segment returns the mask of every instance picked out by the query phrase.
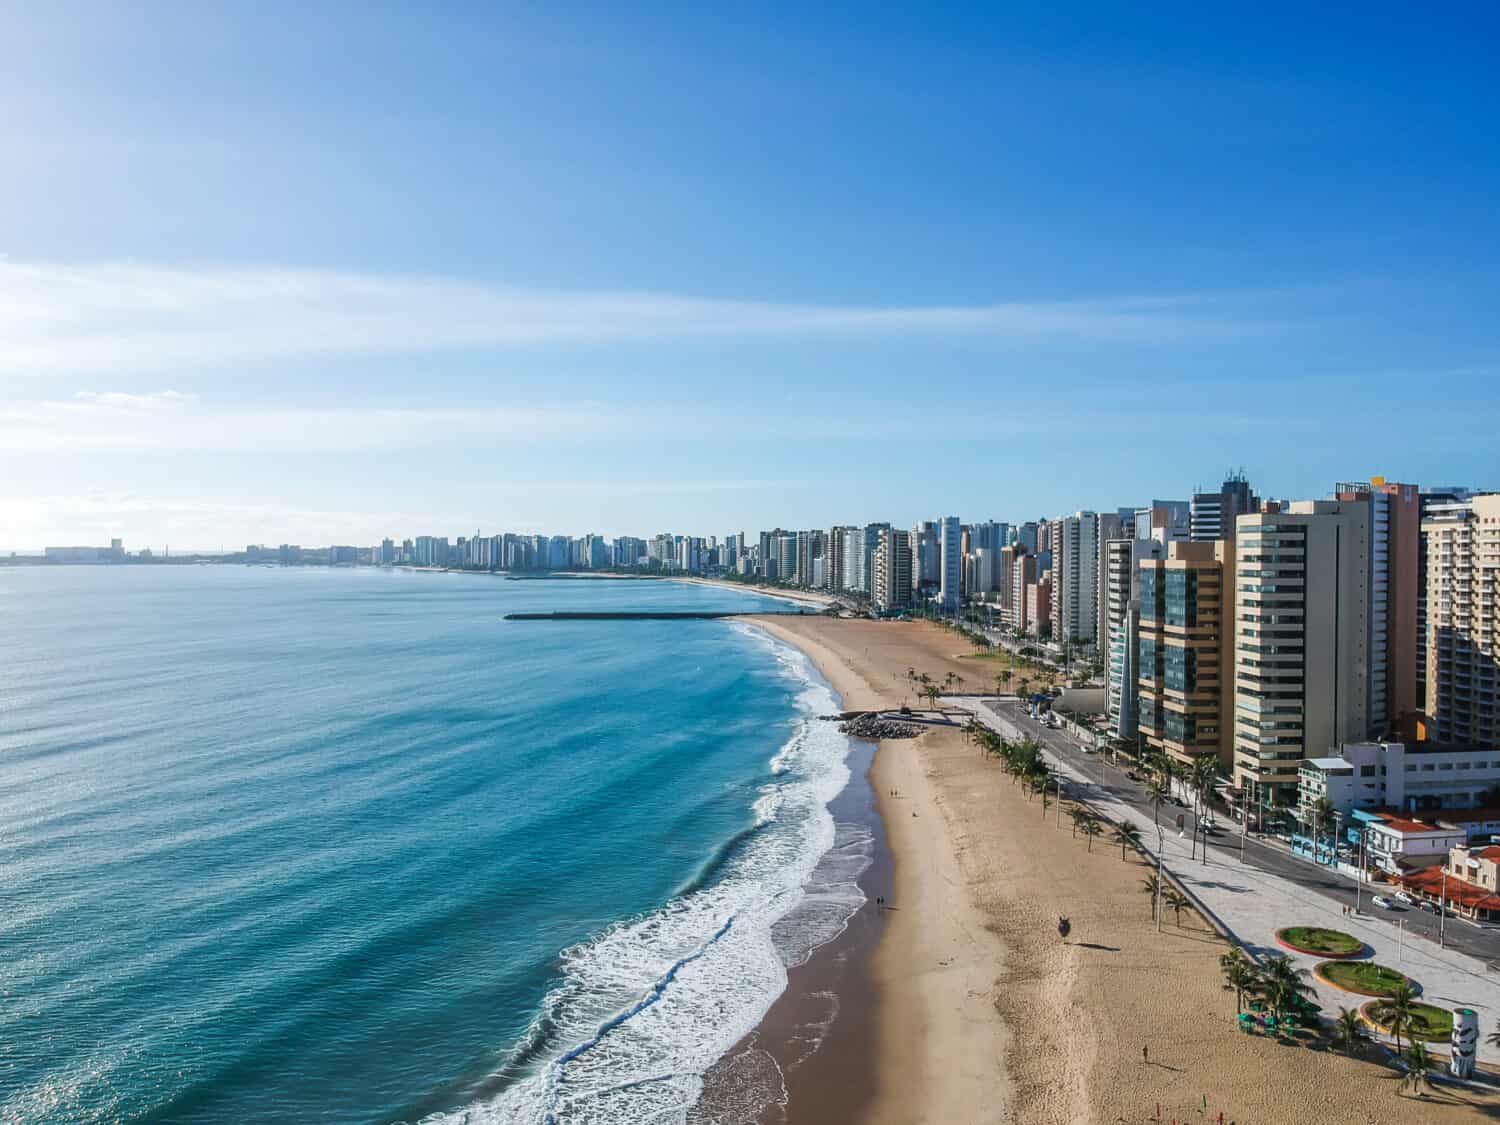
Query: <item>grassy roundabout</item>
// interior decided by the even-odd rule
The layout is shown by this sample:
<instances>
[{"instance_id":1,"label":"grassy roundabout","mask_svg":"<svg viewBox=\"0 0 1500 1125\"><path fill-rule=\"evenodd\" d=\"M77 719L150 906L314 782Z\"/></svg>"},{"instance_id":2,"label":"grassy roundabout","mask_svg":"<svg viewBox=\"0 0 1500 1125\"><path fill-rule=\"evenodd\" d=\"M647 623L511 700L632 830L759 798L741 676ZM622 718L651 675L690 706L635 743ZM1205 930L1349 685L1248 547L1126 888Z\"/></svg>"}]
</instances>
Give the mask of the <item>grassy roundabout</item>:
<instances>
[{"instance_id":1,"label":"grassy roundabout","mask_svg":"<svg viewBox=\"0 0 1500 1125\"><path fill-rule=\"evenodd\" d=\"M1332 961L1319 964L1314 971L1316 975L1327 983L1344 990L1370 996L1382 997L1390 995L1397 986L1403 983L1413 983L1405 975L1393 969L1369 961Z\"/></svg>"},{"instance_id":2,"label":"grassy roundabout","mask_svg":"<svg viewBox=\"0 0 1500 1125\"><path fill-rule=\"evenodd\" d=\"M1357 957L1363 953L1364 945L1359 939L1345 932L1331 929L1307 926L1294 926L1276 931L1277 941L1285 947L1305 954L1334 959Z\"/></svg>"},{"instance_id":3,"label":"grassy roundabout","mask_svg":"<svg viewBox=\"0 0 1500 1125\"><path fill-rule=\"evenodd\" d=\"M1422 1002L1412 1005L1412 1021L1410 1026L1403 1030L1403 1040L1417 1039L1430 1042L1447 1041L1451 1038L1452 1026L1452 1012ZM1390 1029L1379 1020L1378 1001L1371 1001L1362 1007L1361 1014L1368 1023L1376 1027L1383 1033L1390 1034Z\"/></svg>"}]
</instances>

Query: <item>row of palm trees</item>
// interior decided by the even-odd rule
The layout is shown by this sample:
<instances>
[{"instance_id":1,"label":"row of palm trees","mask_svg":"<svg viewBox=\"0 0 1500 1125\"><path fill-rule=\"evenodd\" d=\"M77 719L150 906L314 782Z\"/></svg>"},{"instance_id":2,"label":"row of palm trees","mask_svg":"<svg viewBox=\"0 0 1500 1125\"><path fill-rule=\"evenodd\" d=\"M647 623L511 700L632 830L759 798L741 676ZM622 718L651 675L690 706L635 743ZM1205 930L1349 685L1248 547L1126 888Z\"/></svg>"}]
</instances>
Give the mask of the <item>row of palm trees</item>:
<instances>
[{"instance_id":1,"label":"row of palm trees","mask_svg":"<svg viewBox=\"0 0 1500 1125\"><path fill-rule=\"evenodd\" d=\"M1046 764L1041 744L1032 738L1008 739L971 718L964 728L965 736L976 742L987 756L998 758L1004 770L1016 784L1024 785L1029 798L1040 796L1044 815L1048 807L1047 794L1050 789L1061 802L1063 790L1063 776ZM1085 805L1076 804L1069 812L1073 836L1084 835L1090 853L1094 840L1105 834L1107 825L1111 842L1120 845L1122 861L1126 860L1128 849L1141 847L1141 831L1128 821L1115 824L1105 821Z\"/></svg>"},{"instance_id":2,"label":"row of palm trees","mask_svg":"<svg viewBox=\"0 0 1500 1125\"><path fill-rule=\"evenodd\" d=\"M1181 764L1164 753L1152 750L1142 755L1140 765L1148 771L1148 794L1152 800L1154 820L1159 824L1160 806L1172 796L1175 780L1192 796L1194 817L1203 815L1211 806L1212 798L1223 776L1220 764L1216 757L1208 756L1198 758L1190 765Z\"/></svg>"},{"instance_id":3,"label":"row of palm trees","mask_svg":"<svg viewBox=\"0 0 1500 1125\"><path fill-rule=\"evenodd\" d=\"M918 673L914 667L908 667L906 677L916 696L927 699L930 707L935 707L937 699L942 695L951 693L964 687L967 681L963 675L952 671L946 672L940 681L925 672Z\"/></svg>"}]
</instances>

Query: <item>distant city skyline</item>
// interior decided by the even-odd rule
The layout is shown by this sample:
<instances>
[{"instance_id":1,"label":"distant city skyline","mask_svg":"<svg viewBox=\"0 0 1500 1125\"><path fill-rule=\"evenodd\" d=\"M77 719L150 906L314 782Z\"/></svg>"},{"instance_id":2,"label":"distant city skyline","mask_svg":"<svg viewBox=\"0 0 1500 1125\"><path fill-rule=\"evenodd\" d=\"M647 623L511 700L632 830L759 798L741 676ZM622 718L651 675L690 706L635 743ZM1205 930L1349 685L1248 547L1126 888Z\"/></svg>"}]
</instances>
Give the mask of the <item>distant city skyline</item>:
<instances>
[{"instance_id":1,"label":"distant city skyline","mask_svg":"<svg viewBox=\"0 0 1500 1125\"><path fill-rule=\"evenodd\" d=\"M400 528L490 527L606 534L929 518L942 510L1010 520L1152 495L1184 496L1242 464L1266 496L1320 496L1335 481L1373 471L1420 484L1493 484L1500 419L1499 268L1500 136L1488 107L1500 100L1488 13L1449 14L1439 27L1287 9L1244 20L1190 9L1091 11L1083 22L1045 11L743 13L731 26L706 13L599 9L366 13L358 4L131 9L62 3L12 13L10 64L0 76L0 418L0 550L125 539L204 550L270 540L374 541Z\"/></svg>"}]
</instances>

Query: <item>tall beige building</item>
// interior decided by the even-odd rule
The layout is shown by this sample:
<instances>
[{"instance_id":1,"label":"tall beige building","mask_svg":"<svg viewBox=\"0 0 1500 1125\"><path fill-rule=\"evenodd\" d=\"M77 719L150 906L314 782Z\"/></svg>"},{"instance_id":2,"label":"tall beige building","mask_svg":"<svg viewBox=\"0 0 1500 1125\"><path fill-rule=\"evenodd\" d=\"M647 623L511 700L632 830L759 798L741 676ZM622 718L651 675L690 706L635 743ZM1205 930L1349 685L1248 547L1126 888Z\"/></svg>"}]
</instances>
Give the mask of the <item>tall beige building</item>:
<instances>
[{"instance_id":1,"label":"tall beige building","mask_svg":"<svg viewBox=\"0 0 1500 1125\"><path fill-rule=\"evenodd\" d=\"M1326 756L1342 742L1365 739L1368 727L1370 566L1370 514L1368 504L1304 500L1279 511L1267 511L1238 517L1235 580L1234 776L1236 784L1250 786L1249 800L1258 804L1291 804L1297 801L1299 765L1305 758Z\"/></svg>"},{"instance_id":2,"label":"tall beige building","mask_svg":"<svg viewBox=\"0 0 1500 1125\"><path fill-rule=\"evenodd\" d=\"M1137 560L1139 630L1137 678L1139 737L1186 768L1204 757L1212 757L1227 769L1232 763L1235 638L1235 540L1206 542L1174 541Z\"/></svg>"},{"instance_id":3,"label":"tall beige building","mask_svg":"<svg viewBox=\"0 0 1500 1125\"><path fill-rule=\"evenodd\" d=\"M891 610L911 605L912 592L912 558L909 532L887 528L880 529L873 557L872 600L876 610Z\"/></svg>"},{"instance_id":4,"label":"tall beige building","mask_svg":"<svg viewBox=\"0 0 1500 1125\"><path fill-rule=\"evenodd\" d=\"M1500 744L1500 714L1496 714L1500 693L1500 569L1500 494L1479 495L1444 518L1423 520L1421 530L1427 544L1426 712L1433 723L1431 735L1436 741L1481 744Z\"/></svg>"}]
</instances>

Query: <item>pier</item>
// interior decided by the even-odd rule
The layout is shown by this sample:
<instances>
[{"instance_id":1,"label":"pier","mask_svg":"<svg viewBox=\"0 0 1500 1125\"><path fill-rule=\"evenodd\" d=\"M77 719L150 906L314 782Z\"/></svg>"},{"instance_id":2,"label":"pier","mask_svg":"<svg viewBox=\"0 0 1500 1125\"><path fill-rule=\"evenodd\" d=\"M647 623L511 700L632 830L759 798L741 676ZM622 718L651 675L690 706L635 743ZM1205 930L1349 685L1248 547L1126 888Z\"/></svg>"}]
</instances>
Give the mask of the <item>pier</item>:
<instances>
[{"instance_id":1,"label":"pier","mask_svg":"<svg viewBox=\"0 0 1500 1125\"><path fill-rule=\"evenodd\" d=\"M664 620L710 620L748 616L768 616L777 615L798 616L815 615L817 611L797 609L788 610L720 611L577 611L519 612L506 614L503 619L510 621L581 621Z\"/></svg>"}]
</instances>

